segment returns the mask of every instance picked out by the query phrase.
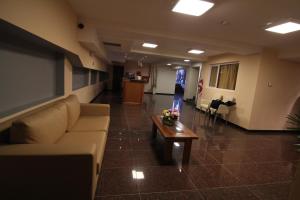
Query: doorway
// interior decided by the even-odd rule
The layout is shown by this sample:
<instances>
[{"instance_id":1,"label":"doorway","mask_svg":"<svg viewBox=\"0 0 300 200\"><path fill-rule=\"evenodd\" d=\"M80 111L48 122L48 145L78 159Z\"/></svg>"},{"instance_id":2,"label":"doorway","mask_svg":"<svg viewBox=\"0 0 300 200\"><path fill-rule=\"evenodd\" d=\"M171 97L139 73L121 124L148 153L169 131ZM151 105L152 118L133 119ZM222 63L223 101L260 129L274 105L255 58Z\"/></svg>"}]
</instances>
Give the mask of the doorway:
<instances>
[{"instance_id":1,"label":"doorway","mask_svg":"<svg viewBox=\"0 0 300 200\"><path fill-rule=\"evenodd\" d=\"M122 89L122 82L124 71L124 66L118 65L114 65L113 68L113 85L112 90L116 92L120 92Z\"/></svg>"},{"instance_id":2,"label":"doorway","mask_svg":"<svg viewBox=\"0 0 300 200\"><path fill-rule=\"evenodd\" d=\"M183 96L184 94L185 89L186 77L186 70L182 68L176 71L176 78L175 91L175 95Z\"/></svg>"}]
</instances>

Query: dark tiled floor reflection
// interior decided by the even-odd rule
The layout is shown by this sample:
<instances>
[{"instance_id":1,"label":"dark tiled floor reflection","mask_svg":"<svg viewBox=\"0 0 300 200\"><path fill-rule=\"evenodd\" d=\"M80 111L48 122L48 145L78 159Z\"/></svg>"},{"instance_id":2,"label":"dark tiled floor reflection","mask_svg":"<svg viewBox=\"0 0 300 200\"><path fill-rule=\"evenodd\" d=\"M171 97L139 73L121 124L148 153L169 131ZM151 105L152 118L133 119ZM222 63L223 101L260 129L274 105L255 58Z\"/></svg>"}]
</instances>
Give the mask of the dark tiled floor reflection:
<instances>
[{"instance_id":1,"label":"dark tiled floor reflection","mask_svg":"<svg viewBox=\"0 0 300 200\"><path fill-rule=\"evenodd\" d=\"M100 177L96 195L96 200L186 200L202 199L213 200L241 199L250 200L284 200L288 198L292 182L296 169L295 163L299 160L299 155L294 149L295 136L284 132L267 133L257 132L249 132L231 125L226 125L220 121L213 127L209 122L204 120L204 114L183 102L178 97L174 103L172 96L154 95L145 95L145 102L141 105L122 105L118 95L108 93L100 96L94 101L98 103L109 103L111 107L111 123ZM180 120L194 131L199 136L199 140L193 142L191 157L189 165L181 166L183 144L179 143L173 150L173 164L165 165L162 159L162 149L163 139L159 137L153 141L151 137L151 130L152 124L150 118L151 114L159 114L161 110L175 106L181 108L181 115Z\"/></svg>"}]
</instances>

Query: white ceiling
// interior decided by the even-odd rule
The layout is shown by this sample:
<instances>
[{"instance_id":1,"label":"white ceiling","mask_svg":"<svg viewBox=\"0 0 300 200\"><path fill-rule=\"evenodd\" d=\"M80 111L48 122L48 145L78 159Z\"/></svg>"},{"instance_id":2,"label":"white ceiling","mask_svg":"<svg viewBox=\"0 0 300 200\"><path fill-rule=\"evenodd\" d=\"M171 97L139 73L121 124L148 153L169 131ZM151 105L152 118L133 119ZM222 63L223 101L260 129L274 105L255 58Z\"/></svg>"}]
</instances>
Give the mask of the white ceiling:
<instances>
[{"instance_id":1,"label":"white ceiling","mask_svg":"<svg viewBox=\"0 0 300 200\"><path fill-rule=\"evenodd\" d=\"M125 54L129 56L134 54L137 60L147 55L148 62L171 62L173 59L177 61L186 58L192 59L194 61L203 61L209 56L226 53L249 54L259 52L263 47L276 48L280 53L280 57L295 60L300 59L300 31L284 35L263 31L267 23L275 23L292 18L300 21L300 0L214 0L215 5L210 11L199 17L190 16L172 12L171 9L178 0L68 0L73 8L84 23L88 23L96 27L100 38L103 41L117 43L121 43L121 48L112 50L108 48L108 56L112 59L123 59ZM194 56L185 52L191 48L196 48L205 50L204 54ZM156 49L147 49L140 46L144 42L153 42L159 45ZM222 25L222 21L226 21L226 25Z\"/></svg>"}]
</instances>

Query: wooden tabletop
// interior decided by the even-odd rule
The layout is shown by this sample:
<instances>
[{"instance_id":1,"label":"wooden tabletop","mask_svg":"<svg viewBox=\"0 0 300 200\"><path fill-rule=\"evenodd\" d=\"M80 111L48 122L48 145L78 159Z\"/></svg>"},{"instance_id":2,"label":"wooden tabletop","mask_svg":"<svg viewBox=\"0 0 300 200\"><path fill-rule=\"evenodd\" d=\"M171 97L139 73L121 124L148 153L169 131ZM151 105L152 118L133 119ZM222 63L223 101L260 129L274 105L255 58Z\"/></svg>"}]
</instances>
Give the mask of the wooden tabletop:
<instances>
[{"instance_id":1,"label":"wooden tabletop","mask_svg":"<svg viewBox=\"0 0 300 200\"><path fill-rule=\"evenodd\" d=\"M178 121L171 127L172 126L163 125L162 122L161 116L157 115L154 115L151 117L153 122L156 125L163 137L171 139L177 138L184 139L198 139L198 136L191 130Z\"/></svg>"}]
</instances>

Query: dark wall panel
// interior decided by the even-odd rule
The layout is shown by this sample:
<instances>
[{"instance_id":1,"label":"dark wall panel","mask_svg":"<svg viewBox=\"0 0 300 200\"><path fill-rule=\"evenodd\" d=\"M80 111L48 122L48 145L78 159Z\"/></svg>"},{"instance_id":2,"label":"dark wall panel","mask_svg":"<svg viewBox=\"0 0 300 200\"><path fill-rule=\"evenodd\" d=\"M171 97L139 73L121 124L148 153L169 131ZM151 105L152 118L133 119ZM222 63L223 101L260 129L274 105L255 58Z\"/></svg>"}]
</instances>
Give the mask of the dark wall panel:
<instances>
[{"instance_id":1,"label":"dark wall panel","mask_svg":"<svg viewBox=\"0 0 300 200\"><path fill-rule=\"evenodd\" d=\"M98 71L94 70L91 70L91 84L96 84L97 80Z\"/></svg>"},{"instance_id":2,"label":"dark wall panel","mask_svg":"<svg viewBox=\"0 0 300 200\"><path fill-rule=\"evenodd\" d=\"M73 67L72 80L72 86L73 90L76 90L89 85L89 72L90 70L85 68L79 67Z\"/></svg>"},{"instance_id":3,"label":"dark wall panel","mask_svg":"<svg viewBox=\"0 0 300 200\"><path fill-rule=\"evenodd\" d=\"M11 46L0 43L1 44L0 51L0 117L6 116L22 110L42 102L64 95L64 58L53 53L42 51L39 49L28 49L28 46L26 50L22 47Z\"/></svg>"}]
</instances>

